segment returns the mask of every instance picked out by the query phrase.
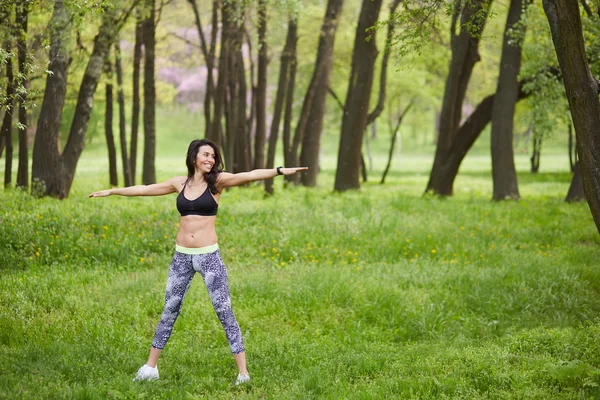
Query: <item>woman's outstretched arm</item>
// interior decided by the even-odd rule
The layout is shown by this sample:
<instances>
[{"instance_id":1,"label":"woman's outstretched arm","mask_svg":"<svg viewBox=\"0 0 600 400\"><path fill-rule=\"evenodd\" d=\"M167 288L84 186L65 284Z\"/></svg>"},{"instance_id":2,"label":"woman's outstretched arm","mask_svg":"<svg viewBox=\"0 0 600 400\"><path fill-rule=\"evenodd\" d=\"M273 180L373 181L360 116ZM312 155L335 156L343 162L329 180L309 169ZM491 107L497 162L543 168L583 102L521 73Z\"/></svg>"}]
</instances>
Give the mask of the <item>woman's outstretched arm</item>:
<instances>
[{"instance_id":1,"label":"woman's outstretched arm","mask_svg":"<svg viewBox=\"0 0 600 400\"><path fill-rule=\"evenodd\" d=\"M139 185L122 188L115 188L103 190L91 193L88 197L106 197L111 195L130 196L159 196L177 192L177 184L182 184L186 177L175 177L167 181L160 183L148 185Z\"/></svg>"},{"instance_id":2,"label":"woman's outstretched arm","mask_svg":"<svg viewBox=\"0 0 600 400\"><path fill-rule=\"evenodd\" d=\"M276 177L279 174L277 170L279 169L281 175L292 175L299 171L303 171L308 169L308 167L278 167L280 168L266 169L258 169L246 172L238 173L235 174L223 172L219 175L218 184L221 188L231 187L243 185L250 182L272 178Z\"/></svg>"}]
</instances>

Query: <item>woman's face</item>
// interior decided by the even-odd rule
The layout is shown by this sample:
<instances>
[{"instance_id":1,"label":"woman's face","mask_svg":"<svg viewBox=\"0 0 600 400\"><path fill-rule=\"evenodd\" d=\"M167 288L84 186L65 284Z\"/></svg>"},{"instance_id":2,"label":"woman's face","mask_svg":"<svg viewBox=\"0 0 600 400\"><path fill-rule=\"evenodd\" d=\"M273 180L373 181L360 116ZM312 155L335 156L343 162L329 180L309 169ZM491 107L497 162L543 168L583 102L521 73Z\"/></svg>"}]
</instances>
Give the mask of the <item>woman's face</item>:
<instances>
[{"instance_id":1,"label":"woman's face","mask_svg":"<svg viewBox=\"0 0 600 400\"><path fill-rule=\"evenodd\" d=\"M209 173L212 169L215 163L215 152L213 148L209 145L205 145L200 147L197 155L195 164L197 169L205 173Z\"/></svg>"}]
</instances>

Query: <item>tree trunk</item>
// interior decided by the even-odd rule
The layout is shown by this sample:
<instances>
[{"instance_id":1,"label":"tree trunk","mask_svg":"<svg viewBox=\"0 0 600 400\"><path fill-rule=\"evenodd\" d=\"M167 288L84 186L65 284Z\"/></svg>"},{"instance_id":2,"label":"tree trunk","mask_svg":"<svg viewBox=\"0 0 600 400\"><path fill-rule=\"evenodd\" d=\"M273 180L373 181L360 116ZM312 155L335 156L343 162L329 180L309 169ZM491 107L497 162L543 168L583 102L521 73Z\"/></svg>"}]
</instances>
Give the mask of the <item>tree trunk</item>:
<instances>
[{"instance_id":1,"label":"tree trunk","mask_svg":"<svg viewBox=\"0 0 600 400\"><path fill-rule=\"evenodd\" d=\"M584 190L581 173L581 170L579 162L575 162L574 171L572 179L565 201L569 203L583 201L585 200L585 195Z\"/></svg>"},{"instance_id":2,"label":"tree trunk","mask_svg":"<svg viewBox=\"0 0 600 400\"><path fill-rule=\"evenodd\" d=\"M268 49L266 39L267 25L267 4L266 0L258 0L258 43L259 47L258 56L258 70L256 94L256 127L254 159L254 169L265 168L265 151L266 129L266 113L267 79L268 53Z\"/></svg>"},{"instance_id":3,"label":"tree trunk","mask_svg":"<svg viewBox=\"0 0 600 400\"><path fill-rule=\"evenodd\" d=\"M69 55L70 51L71 18L65 7L64 0L57 0L54 4L54 11L49 24L50 38L49 64L47 68L52 73L46 74L46 82L43 99L37 123L37 127L32 156L32 195L43 196L49 194L59 197L65 197L63 165L61 161L59 143L61 120L67 85L68 70L70 61Z\"/></svg>"},{"instance_id":4,"label":"tree trunk","mask_svg":"<svg viewBox=\"0 0 600 400\"><path fill-rule=\"evenodd\" d=\"M155 167L156 145L155 118L155 105L156 101L155 82L155 0L146 0L150 12L143 22L142 34L144 49L144 105L143 116L144 138L144 151L143 160L142 183L145 185L156 183L156 171Z\"/></svg>"},{"instance_id":5,"label":"tree trunk","mask_svg":"<svg viewBox=\"0 0 600 400\"><path fill-rule=\"evenodd\" d=\"M112 187L118 186L116 151L113 129L113 96L112 73L109 57L107 57L107 61L105 66L105 70L108 80L105 86L105 94L106 98L105 109L105 118L104 122L105 132L109 162L109 182Z\"/></svg>"},{"instance_id":6,"label":"tree trunk","mask_svg":"<svg viewBox=\"0 0 600 400\"><path fill-rule=\"evenodd\" d=\"M131 184L135 185L136 180L137 162L138 132L139 127L140 105L140 70L142 53L141 52L143 38L142 33L143 32L141 17L139 14L138 17L135 29L135 39L133 59L133 80L131 133L130 148L130 166Z\"/></svg>"},{"instance_id":7,"label":"tree trunk","mask_svg":"<svg viewBox=\"0 0 600 400\"><path fill-rule=\"evenodd\" d=\"M6 110L2 121L2 125L0 129L0 136L4 139L6 154L5 160L4 183L4 187L6 188L10 187L12 180L12 169L13 151L12 130L13 118L12 116L15 104L14 99L15 90L14 86L13 65L12 57L6 61L6 77L7 81L6 92L6 102L2 105ZM6 41L3 47L7 52L10 51L10 41Z\"/></svg>"},{"instance_id":8,"label":"tree trunk","mask_svg":"<svg viewBox=\"0 0 600 400\"><path fill-rule=\"evenodd\" d=\"M36 166L36 154L37 156L37 173L33 175L42 191L36 191L36 195L48 195L59 198L64 198L68 197L75 173L77 163L85 145L85 137L93 105L94 96L101 73L105 58L118 32L125 22L135 3L125 12L118 21L115 17L115 9L109 9L104 12L99 32L94 40L94 46L86 67L79 90L75 110L66 145L62 155L58 156L58 139L60 120L66 87L66 72L68 65L68 55L65 48L68 37L63 34L70 29L65 29L69 17L64 10L64 5L59 5L63 1L56 1L55 6L61 9L57 14L62 16L57 18L53 30L64 31L52 33L54 45L57 49L50 49L61 56L57 57L50 57L51 62L49 68L53 66L56 58L58 73L48 74L47 85L44 95L44 101L38 122L38 132L34 146L34 170ZM54 157L59 157L57 168L48 168L48 164L54 162ZM45 139L39 139L40 131L44 131L48 127ZM52 77L59 75L59 79L53 82ZM47 115L43 116L45 109L47 109Z\"/></svg>"},{"instance_id":9,"label":"tree trunk","mask_svg":"<svg viewBox=\"0 0 600 400\"><path fill-rule=\"evenodd\" d=\"M325 111L325 106L332 66L333 50L338 21L342 10L343 0L329 0L322 27L315 66L310 86L305 98L298 125L296 129L293 152L295 158L297 153L297 143L303 142L300 157L300 164L309 168L305 173L301 174L302 184L306 186L315 186L318 169L320 142ZM291 176L295 177L293 182L297 182L299 173Z\"/></svg>"},{"instance_id":10,"label":"tree trunk","mask_svg":"<svg viewBox=\"0 0 600 400\"><path fill-rule=\"evenodd\" d=\"M204 57L207 68L207 79L205 92L204 105L205 129L205 137L211 137L210 132L212 119L211 112L211 103L214 90L214 86L212 73L214 62L214 50L211 54L204 33L196 0L188 0L188 3L191 5L195 20L196 27L199 35L202 53ZM217 8L218 6L217 2L213 2L213 17L216 6Z\"/></svg>"},{"instance_id":11,"label":"tree trunk","mask_svg":"<svg viewBox=\"0 0 600 400\"><path fill-rule=\"evenodd\" d=\"M351 71L346 100L344 104L344 112L342 123L335 182L334 191L343 191L360 188L359 174L361 165L361 150L364 132L366 125L376 57L378 52L376 47L375 30L367 30L374 25L378 18L381 6L383 0L363 0L362 8L356 32ZM310 183L316 185L316 181Z\"/></svg>"},{"instance_id":12,"label":"tree trunk","mask_svg":"<svg viewBox=\"0 0 600 400\"><path fill-rule=\"evenodd\" d=\"M385 103L387 79L387 67L391 51L390 50L393 41L395 26L394 20L392 17L400 3L402 0L394 0L390 6L390 20L388 23L388 28L386 37L385 48L383 55L381 66L379 93L378 101L376 106L369 114L367 118L367 125L371 125L379 116L383 110ZM372 138L376 139L376 131L374 128Z\"/></svg>"},{"instance_id":13,"label":"tree trunk","mask_svg":"<svg viewBox=\"0 0 600 400\"><path fill-rule=\"evenodd\" d=\"M237 102L236 106L237 116L236 120L237 124L237 131L235 135L237 138L235 142L236 152L236 158L234 161L234 172L244 172L250 170L251 162L249 135L246 123L247 101L247 85L244 64L244 60L240 44L240 48L236 50L234 54L235 58L235 70L237 70L237 77L236 88L237 98L231 98L231 102Z\"/></svg>"},{"instance_id":14,"label":"tree trunk","mask_svg":"<svg viewBox=\"0 0 600 400\"><path fill-rule=\"evenodd\" d=\"M226 7L221 7L222 13L221 46L219 60L217 86L214 95L214 110L212 122L208 138L212 140L220 146L224 148L224 156L227 169L231 171L233 160L232 150L225 146L225 141L223 135L222 117L227 113L226 106L227 87L229 71L229 55L231 46L230 17Z\"/></svg>"},{"instance_id":15,"label":"tree trunk","mask_svg":"<svg viewBox=\"0 0 600 400\"><path fill-rule=\"evenodd\" d=\"M18 130L19 134L18 167L16 185L22 189L27 190L29 185L29 165L27 128L27 95L29 86L28 71L27 65L28 61L27 51L27 39L29 4L29 0L18 0L16 8L16 19L17 39L19 74L18 80L20 85L25 89L18 97L18 120L20 126Z\"/></svg>"},{"instance_id":16,"label":"tree trunk","mask_svg":"<svg viewBox=\"0 0 600 400\"><path fill-rule=\"evenodd\" d=\"M597 228L600 233L600 103L598 99L599 86L597 80L591 75L585 52L579 8L577 2L564 0L543 0L543 4L549 23L556 52L562 73L568 101L576 134L578 153L585 196L587 200Z\"/></svg>"},{"instance_id":17,"label":"tree trunk","mask_svg":"<svg viewBox=\"0 0 600 400\"><path fill-rule=\"evenodd\" d=\"M295 153L292 157L292 128L291 126L292 122L296 75L297 61L297 43L298 39L297 28L297 20L291 20L289 29L292 29L291 23L293 26L293 33L292 44L289 50L289 74L286 92L285 108L283 126L283 147L284 165L289 166L294 166L293 160L296 158ZM288 180L284 180L284 184L287 186Z\"/></svg>"},{"instance_id":18,"label":"tree trunk","mask_svg":"<svg viewBox=\"0 0 600 400\"><path fill-rule=\"evenodd\" d=\"M541 135L533 133L533 150L532 155L530 159L531 163L531 173L536 173L539 171L542 142L543 137Z\"/></svg>"},{"instance_id":19,"label":"tree trunk","mask_svg":"<svg viewBox=\"0 0 600 400\"><path fill-rule=\"evenodd\" d=\"M121 59L121 53L119 41L115 42L115 66L117 81L117 87L119 111L119 134L121 153L121 157L123 168L124 186L132 186L132 181L129 166L130 164L127 149L126 124L125 99L123 89L123 75Z\"/></svg>"},{"instance_id":20,"label":"tree trunk","mask_svg":"<svg viewBox=\"0 0 600 400\"><path fill-rule=\"evenodd\" d=\"M487 97L478 105L474 111L461 126L457 132L456 137L451 147L448 152L445 163L437 166L431 172L430 180L435 181L437 190L433 193L443 196L451 196L453 193L453 184L461 164L472 145L479 136L485 127L491 120L495 94ZM530 95L522 90L524 83L520 82L519 87L519 100L527 97Z\"/></svg>"},{"instance_id":21,"label":"tree trunk","mask_svg":"<svg viewBox=\"0 0 600 400\"><path fill-rule=\"evenodd\" d=\"M486 22L492 0L474 0L467 1L464 7L456 7L452 18L451 31L451 45L452 53L449 71L447 78L440 117L436 151L433 165L426 191L438 194L445 195L442 189L446 182L436 180L437 176L434 172L445 163L450 148L455 137L461 120L462 108L466 90L475 64L481 59L478 50L480 38ZM460 17L460 33L456 36L456 25Z\"/></svg>"},{"instance_id":22,"label":"tree trunk","mask_svg":"<svg viewBox=\"0 0 600 400\"><path fill-rule=\"evenodd\" d=\"M48 193L49 195L61 198L68 197L75 173L77 164L85 144L85 137L93 105L94 96L101 73L105 57L114 40L116 31L113 11L105 11L102 24L98 34L94 40L94 46L83 77L80 87L74 115L67 142L61 158L64 168L64 173L63 177L64 185L62 193Z\"/></svg>"},{"instance_id":23,"label":"tree trunk","mask_svg":"<svg viewBox=\"0 0 600 400\"><path fill-rule=\"evenodd\" d=\"M250 166L254 165L253 151L253 139L254 131L253 129L255 121L256 107L256 86L254 80L254 58L252 55L252 41L244 25L242 28L242 33L246 40L248 48L248 57L241 57L244 65L247 58L249 66L248 77L248 82L245 77L246 71L244 66L244 82L245 86L247 81L249 85L249 97L250 112L244 115L245 125L245 131L248 155L250 162Z\"/></svg>"},{"instance_id":24,"label":"tree trunk","mask_svg":"<svg viewBox=\"0 0 600 400\"><path fill-rule=\"evenodd\" d=\"M285 102L287 97L293 97L293 94L286 91L290 79L291 63L295 61L295 50L297 38L297 25L295 19L290 19L288 23L288 31L286 41L281 56L278 86L275 102L273 118L271 123L266 164L265 168L274 168L274 163L278 137L279 128ZM265 179L265 194L270 195L274 194L273 183L273 178Z\"/></svg>"},{"instance_id":25,"label":"tree trunk","mask_svg":"<svg viewBox=\"0 0 600 400\"><path fill-rule=\"evenodd\" d=\"M390 149L388 155L388 160L381 179L380 184L384 184L387 175L390 168L394 150L397 139L397 135L403 119L413 105L412 100L401 114L398 119L398 121L393 131L392 132Z\"/></svg>"},{"instance_id":26,"label":"tree trunk","mask_svg":"<svg viewBox=\"0 0 600 400\"><path fill-rule=\"evenodd\" d=\"M511 0L505 28L496 96L492 112L491 143L493 190L493 200L519 199L518 183L514 160L513 137L515 105L517 100L519 89L518 77L520 70L522 49L520 40L516 40L511 37L512 31L518 24L524 11L523 0Z\"/></svg>"},{"instance_id":27,"label":"tree trunk","mask_svg":"<svg viewBox=\"0 0 600 400\"><path fill-rule=\"evenodd\" d=\"M222 6L221 0L213 0L212 5L211 34L209 52L209 57L211 60L211 65L208 69L207 74L207 88L205 100L205 112L208 112L211 118L210 125L205 126L207 130L204 136L208 138L215 135L209 130L212 129L214 116L214 110L211 106L215 97L216 88L215 87L214 76L216 53L216 48L219 25L218 14L219 16L219 10ZM219 139L222 136L220 131L215 134Z\"/></svg>"}]
</instances>

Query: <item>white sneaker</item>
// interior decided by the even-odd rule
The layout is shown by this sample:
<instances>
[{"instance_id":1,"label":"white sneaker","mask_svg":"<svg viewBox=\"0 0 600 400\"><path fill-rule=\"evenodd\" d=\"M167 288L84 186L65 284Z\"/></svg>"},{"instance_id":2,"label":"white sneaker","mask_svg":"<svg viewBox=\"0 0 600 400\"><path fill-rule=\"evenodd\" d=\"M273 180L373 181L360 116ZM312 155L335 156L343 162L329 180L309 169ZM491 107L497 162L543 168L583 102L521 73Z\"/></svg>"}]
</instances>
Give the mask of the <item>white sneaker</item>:
<instances>
[{"instance_id":1,"label":"white sneaker","mask_svg":"<svg viewBox=\"0 0 600 400\"><path fill-rule=\"evenodd\" d=\"M235 383L236 386L244 383L250 381L250 376L246 373L239 373L237 377L237 379Z\"/></svg>"},{"instance_id":2,"label":"white sneaker","mask_svg":"<svg viewBox=\"0 0 600 400\"><path fill-rule=\"evenodd\" d=\"M136 374L136 375L133 379L133 381L154 380L159 379L159 375L157 367L150 367L149 365L145 364L141 367L140 367Z\"/></svg>"}]
</instances>

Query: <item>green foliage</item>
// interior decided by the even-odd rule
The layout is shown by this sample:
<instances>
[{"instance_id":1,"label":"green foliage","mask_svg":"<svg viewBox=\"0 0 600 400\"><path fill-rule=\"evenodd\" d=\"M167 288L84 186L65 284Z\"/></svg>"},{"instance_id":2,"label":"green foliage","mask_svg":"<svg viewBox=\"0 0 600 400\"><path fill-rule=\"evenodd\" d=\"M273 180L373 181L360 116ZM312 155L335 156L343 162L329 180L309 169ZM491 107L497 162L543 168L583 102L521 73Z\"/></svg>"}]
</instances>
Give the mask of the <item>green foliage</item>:
<instances>
[{"instance_id":1,"label":"green foliage","mask_svg":"<svg viewBox=\"0 0 600 400\"><path fill-rule=\"evenodd\" d=\"M236 371L220 325L199 276L195 278L172 336L159 363L161 380L149 383L131 383L132 374L143 363L162 307L164 287L178 223L173 197L87 199L105 178L106 161L87 152L68 200L34 199L16 190L0 192L0 307L0 358L7 361L0 368L0 397L43 398L417 398L588 398L600 395L600 299L600 273L596 264L600 240L586 204L567 204L562 201L571 177L566 168L566 155L547 158L549 164L563 166L554 172L520 173L521 202L491 203L490 157L466 157L453 199L421 198L431 157L403 155L383 186L370 182L359 192L331 193L335 162L324 158L321 188L283 190L278 179L276 195L265 199L261 186L231 189L222 195L217 227L222 255L228 267L234 309L244 334L252 382L243 388L232 387ZM164 178L181 172L183 155L161 147L158 169ZM527 170L527 156L517 157L518 171Z\"/></svg>"},{"instance_id":2,"label":"green foliage","mask_svg":"<svg viewBox=\"0 0 600 400\"><path fill-rule=\"evenodd\" d=\"M568 105L565 97L562 79L556 73L558 66L546 18L541 5L532 4L527 11L527 31L523 47L523 60L520 78L528 80L523 89L531 94L523 106L523 111L520 115L522 125L531 125L536 135L547 138L565 131L565 127L570 120Z\"/></svg>"}]
</instances>

